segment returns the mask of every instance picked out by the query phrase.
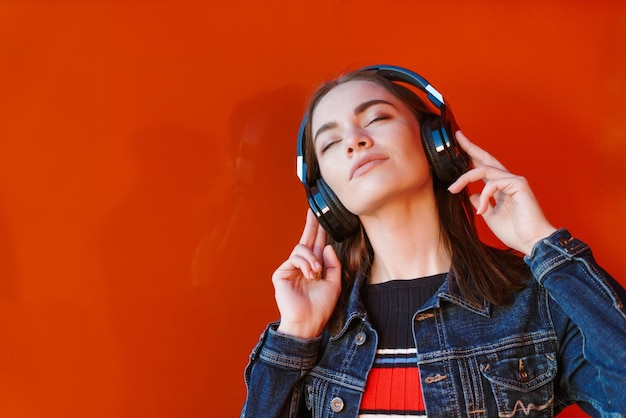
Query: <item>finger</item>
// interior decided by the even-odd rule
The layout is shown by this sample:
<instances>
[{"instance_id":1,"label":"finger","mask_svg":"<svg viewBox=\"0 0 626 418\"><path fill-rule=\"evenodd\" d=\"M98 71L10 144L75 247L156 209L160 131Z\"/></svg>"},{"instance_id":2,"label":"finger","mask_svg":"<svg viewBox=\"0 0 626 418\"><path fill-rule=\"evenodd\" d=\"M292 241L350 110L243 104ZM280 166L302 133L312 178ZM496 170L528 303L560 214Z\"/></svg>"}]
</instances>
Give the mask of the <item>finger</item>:
<instances>
[{"instance_id":1,"label":"finger","mask_svg":"<svg viewBox=\"0 0 626 418\"><path fill-rule=\"evenodd\" d=\"M514 194L516 190L519 190L519 180L522 179L518 176L511 176L507 177L488 181L480 194L479 202L477 206L477 214L481 215L485 215L495 207L491 203L491 198L497 203L499 199L505 196Z\"/></svg>"},{"instance_id":2,"label":"finger","mask_svg":"<svg viewBox=\"0 0 626 418\"><path fill-rule=\"evenodd\" d=\"M475 208L477 216L478 215L484 215L487 211L491 209L492 208L488 207L484 209L481 208L481 205L480 194L474 194L470 196L470 201L474 208ZM483 212L480 211L485 211Z\"/></svg>"},{"instance_id":3,"label":"finger","mask_svg":"<svg viewBox=\"0 0 626 418\"><path fill-rule=\"evenodd\" d=\"M274 279L279 280L295 280L301 275L308 279L313 279L320 276L318 275L321 271L321 266L318 261L313 261L305 256L297 254L292 254L289 258L278 267L274 274ZM318 271L314 268L315 262L319 267Z\"/></svg>"},{"instance_id":4,"label":"finger","mask_svg":"<svg viewBox=\"0 0 626 418\"><path fill-rule=\"evenodd\" d=\"M288 261L293 259L294 261L293 266L297 268L301 268L300 260L305 261L308 265L306 268L307 271L311 271L315 273L321 273L323 267L322 263L323 261L322 254L316 255L312 249L308 247L303 244L297 244L292 252Z\"/></svg>"},{"instance_id":5,"label":"finger","mask_svg":"<svg viewBox=\"0 0 626 418\"><path fill-rule=\"evenodd\" d=\"M502 169L484 165L479 165L461 175L453 184L449 186L448 190L453 193L457 193L469 184L481 180L485 182L493 179L510 177L511 173Z\"/></svg>"},{"instance_id":6,"label":"finger","mask_svg":"<svg viewBox=\"0 0 626 418\"><path fill-rule=\"evenodd\" d=\"M487 165L501 169L506 171L506 168L494 157L489 153L472 142L471 142L460 130L456 132L455 137L460 145L467 153L471 158L474 166Z\"/></svg>"},{"instance_id":7,"label":"finger","mask_svg":"<svg viewBox=\"0 0 626 418\"><path fill-rule=\"evenodd\" d=\"M327 245L324 249L323 254L324 265L325 271L325 279L340 284L341 280L341 264L338 258L334 249L331 245Z\"/></svg>"},{"instance_id":8,"label":"finger","mask_svg":"<svg viewBox=\"0 0 626 418\"><path fill-rule=\"evenodd\" d=\"M491 204L491 200L494 196L497 191L497 187L493 185L490 187L486 186L481 192L478 197L478 201L476 203L472 202L476 209L476 214L485 216L490 211L493 209L493 205ZM469 199L472 201L472 198Z\"/></svg>"},{"instance_id":9,"label":"finger","mask_svg":"<svg viewBox=\"0 0 626 418\"><path fill-rule=\"evenodd\" d=\"M315 215L310 208L307 211L305 225L299 243L309 248L313 248L315 244L318 233L318 231L320 228L319 222L317 220Z\"/></svg>"},{"instance_id":10,"label":"finger","mask_svg":"<svg viewBox=\"0 0 626 418\"><path fill-rule=\"evenodd\" d=\"M317 231L313 248L313 252L318 259L321 260L323 259L323 252L325 247L327 243L327 234L325 229L319 225L319 223L316 218L315 221L318 224Z\"/></svg>"}]
</instances>

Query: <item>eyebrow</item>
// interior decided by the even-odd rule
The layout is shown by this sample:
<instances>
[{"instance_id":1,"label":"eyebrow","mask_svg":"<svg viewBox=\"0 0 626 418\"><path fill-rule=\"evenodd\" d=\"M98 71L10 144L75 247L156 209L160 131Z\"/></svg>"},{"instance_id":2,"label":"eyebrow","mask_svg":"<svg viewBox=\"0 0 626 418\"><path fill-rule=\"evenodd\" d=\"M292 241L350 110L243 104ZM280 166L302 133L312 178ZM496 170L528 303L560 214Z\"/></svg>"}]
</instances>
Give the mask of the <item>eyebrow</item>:
<instances>
[{"instance_id":1,"label":"eyebrow","mask_svg":"<svg viewBox=\"0 0 626 418\"><path fill-rule=\"evenodd\" d=\"M374 99L362 103L355 107L354 111L354 115L357 116L372 106L379 104L386 104L391 106L395 108L395 106L390 102L385 100L379 99ZM325 131L330 130L334 128L338 125L336 121L332 121L324 124L317 130L312 141L315 142L318 136Z\"/></svg>"}]
</instances>

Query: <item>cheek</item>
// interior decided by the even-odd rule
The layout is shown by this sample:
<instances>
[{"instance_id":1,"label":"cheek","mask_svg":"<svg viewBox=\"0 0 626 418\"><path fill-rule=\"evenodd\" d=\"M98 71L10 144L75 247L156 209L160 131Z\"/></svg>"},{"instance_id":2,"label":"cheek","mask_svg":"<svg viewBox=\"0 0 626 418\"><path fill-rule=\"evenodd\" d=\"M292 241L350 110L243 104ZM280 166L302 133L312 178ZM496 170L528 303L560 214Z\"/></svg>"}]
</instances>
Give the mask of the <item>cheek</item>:
<instances>
[{"instance_id":1,"label":"cheek","mask_svg":"<svg viewBox=\"0 0 626 418\"><path fill-rule=\"evenodd\" d=\"M406 152L403 153L404 158L409 161L413 164L428 169L430 168L430 163L428 159L420 138L418 138L417 141L409 145L405 148Z\"/></svg>"},{"instance_id":2,"label":"cheek","mask_svg":"<svg viewBox=\"0 0 626 418\"><path fill-rule=\"evenodd\" d=\"M327 159L322 163L320 161L319 166L320 172L322 177L326 182L333 190L338 187L342 187L339 180L342 178L341 170L342 172L342 165L338 162L333 163L331 160Z\"/></svg>"},{"instance_id":3,"label":"cheek","mask_svg":"<svg viewBox=\"0 0 626 418\"><path fill-rule=\"evenodd\" d=\"M328 186L339 200L345 207L352 207L354 197L350 190L349 180L347 180L348 176L348 169L345 168L345 162L335 162L337 163L329 162L324 164L320 164L320 172L322 177Z\"/></svg>"}]
</instances>

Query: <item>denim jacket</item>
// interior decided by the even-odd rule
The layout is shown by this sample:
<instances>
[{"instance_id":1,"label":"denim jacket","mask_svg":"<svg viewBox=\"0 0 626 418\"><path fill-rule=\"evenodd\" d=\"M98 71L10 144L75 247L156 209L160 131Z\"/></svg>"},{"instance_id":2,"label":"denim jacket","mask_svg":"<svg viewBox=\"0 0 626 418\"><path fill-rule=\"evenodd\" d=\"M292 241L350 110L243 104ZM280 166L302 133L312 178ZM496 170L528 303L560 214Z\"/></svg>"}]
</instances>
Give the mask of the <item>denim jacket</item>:
<instances>
[{"instance_id":1,"label":"denim jacket","mask_svg":"<svg viewBox=\"0 0 626 418\"><path fill-rule=\"evenodd\" d=\"M535 245L531 254L524 259L536 280L529 280L526 288L515 295L509 306L496 306L488 303L478 306L449 291L450 275L437 292L413 317L413 329L423 396L428 417L552 417L570 403L576 403L593 417L626 417L626 314L624 289L596 264L588 246L562 229ZM337 335L304 340L278 333L276 323L269 325L251 355L245 373L248 395L240 417L356 417L377 346L377 334L369 323L359 296L361 280L357 280L348 303L346 321Z\"/></svg>"}]
</instances>

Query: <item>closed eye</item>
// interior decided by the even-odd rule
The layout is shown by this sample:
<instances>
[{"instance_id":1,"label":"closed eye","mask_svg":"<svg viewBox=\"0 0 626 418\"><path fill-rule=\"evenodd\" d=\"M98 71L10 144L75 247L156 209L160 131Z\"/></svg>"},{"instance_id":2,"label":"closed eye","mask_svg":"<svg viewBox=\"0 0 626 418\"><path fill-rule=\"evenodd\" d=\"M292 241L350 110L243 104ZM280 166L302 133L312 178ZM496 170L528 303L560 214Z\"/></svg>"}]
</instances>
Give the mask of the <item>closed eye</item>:
<instances>
[{"instance_id":1,"label":"closed eye","mask_svg":"<svg viewBox=\"0 0 626 418\"><path fill-rule=\"evenodd\" d=\"M368 126L374 123L385 120L390 119L390 117L386 115L379 115L370 120L367 124L367 126Z\"/></svg>"},{"instance_id":2,"label":"closed eye","mask_svg":"<svg viewBox=\"0 0 626 418\"><path fill-rule=\"evenodd\" d=\"M331 140L322 146L321 153L323 153L333 146L335 144L339 142L339 139L335 139L337 140Z\"/></svg>"}]
</instances>

